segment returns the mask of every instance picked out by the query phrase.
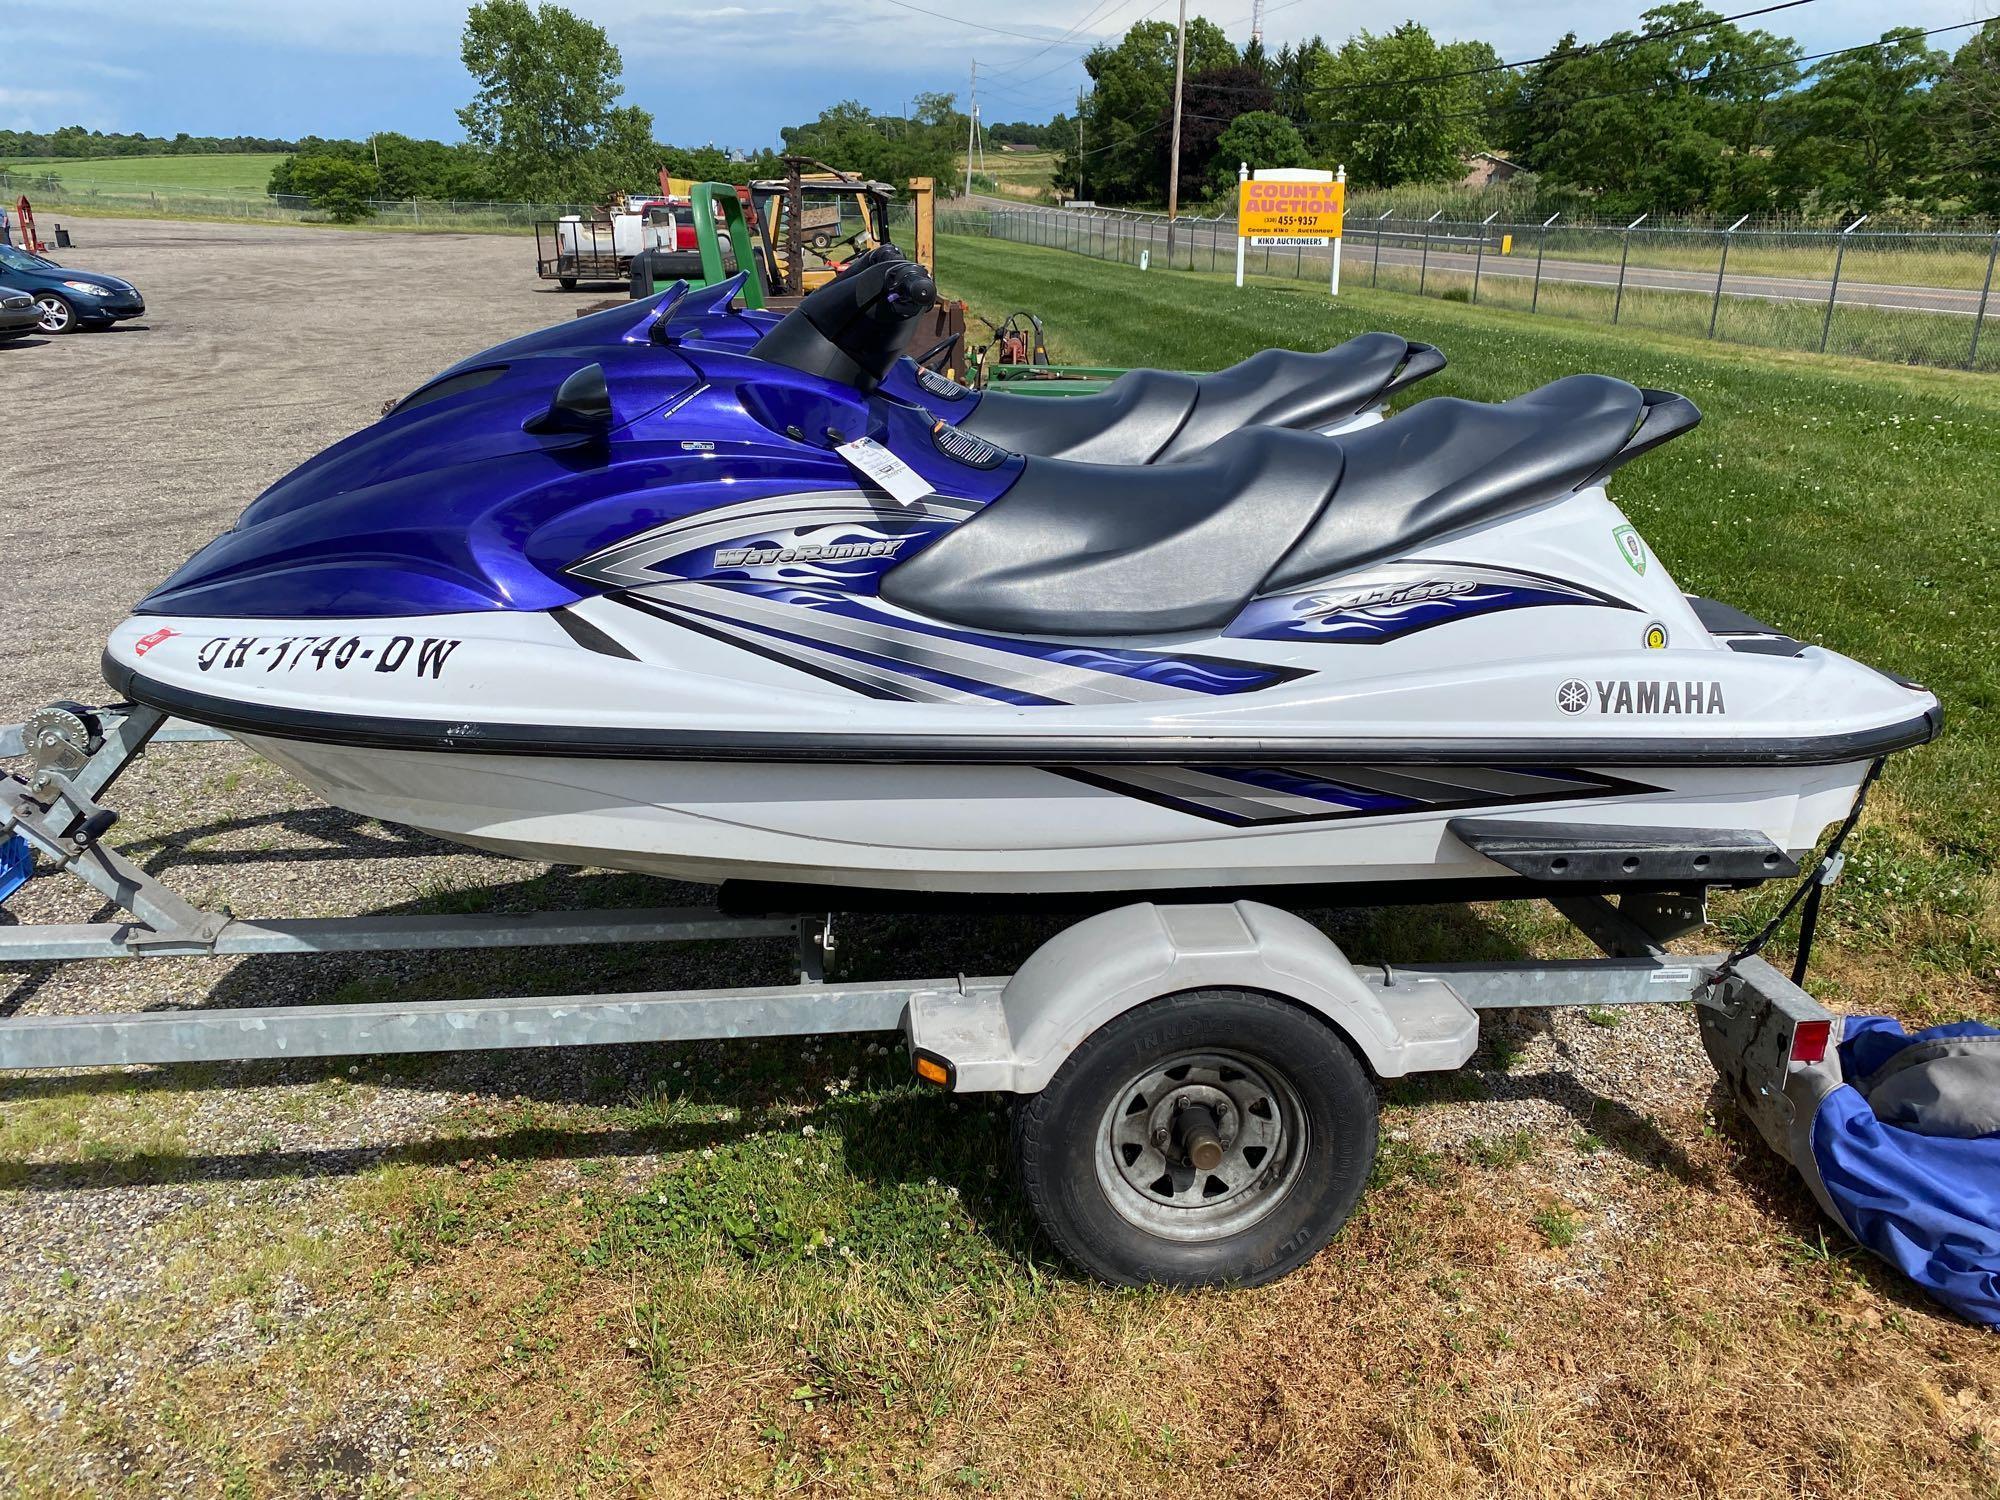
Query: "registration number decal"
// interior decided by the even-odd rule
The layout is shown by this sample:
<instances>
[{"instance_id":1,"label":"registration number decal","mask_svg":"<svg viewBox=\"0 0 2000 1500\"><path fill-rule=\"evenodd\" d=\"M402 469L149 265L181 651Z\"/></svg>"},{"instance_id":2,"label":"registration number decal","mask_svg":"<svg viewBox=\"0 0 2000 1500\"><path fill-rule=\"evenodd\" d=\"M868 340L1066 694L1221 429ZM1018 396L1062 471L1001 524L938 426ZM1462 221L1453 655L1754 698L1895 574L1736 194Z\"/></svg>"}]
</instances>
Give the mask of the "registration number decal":
<instances>
[{"instance_id":1,"label":"registration number decal","mask_svg":"<svg viewBox=\"0 0 2000 1500\"><path fill-rule=\"evenodd\" d=\"M381 673L405 672L419 677L440 678L450 657L463 642L459 639L397 635L385 638L334 635L278 637L213 637L203 643L196 657L199 670L280 672L372 670Z\"/></svg>"}]
</instances>

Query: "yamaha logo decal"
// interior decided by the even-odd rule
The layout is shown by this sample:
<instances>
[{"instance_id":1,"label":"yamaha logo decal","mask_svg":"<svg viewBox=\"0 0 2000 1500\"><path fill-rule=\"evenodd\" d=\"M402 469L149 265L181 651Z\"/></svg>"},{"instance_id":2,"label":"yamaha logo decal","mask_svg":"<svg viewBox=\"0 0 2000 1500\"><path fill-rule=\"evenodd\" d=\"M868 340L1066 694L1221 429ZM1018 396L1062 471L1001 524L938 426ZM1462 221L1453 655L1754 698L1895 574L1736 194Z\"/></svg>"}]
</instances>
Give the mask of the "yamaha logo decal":
<instances>
[{"instance_id":1,"label":"yamaha logo decal","mask_svg":"<svg viewBox=\"0 0 2000 1500\"><path fill-rule=\"evenodd\" d=\"M1594 710L1603 715L1700 715L1719 716L1726 713L1721 682L1715 681L1598 680L1593 684L1577 679L1565 680L1556 691L1556 705L1563 714L1573 716Z\"/></svg>"}]
</instances>

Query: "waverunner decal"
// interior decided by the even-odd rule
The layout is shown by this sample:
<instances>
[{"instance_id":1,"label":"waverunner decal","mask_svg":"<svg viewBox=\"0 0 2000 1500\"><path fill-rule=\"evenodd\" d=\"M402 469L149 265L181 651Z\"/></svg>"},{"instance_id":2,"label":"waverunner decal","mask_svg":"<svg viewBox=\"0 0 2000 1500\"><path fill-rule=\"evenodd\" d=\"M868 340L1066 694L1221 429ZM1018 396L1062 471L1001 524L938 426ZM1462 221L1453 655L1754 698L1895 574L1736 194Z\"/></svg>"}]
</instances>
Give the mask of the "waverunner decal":
<instances>
[{"instance_id":1,"label":"waverunner decal","mask_svg":"<svg viewBox=\"0 0 2000 1500\"><path fill-rule=\"evenodd\" d=\"M1306 640L1355 644L1384 644L1436 626L1502 611L1529 607L1584 605L1636 610L1635 605L1566 580L1510 568L1436 560L1412 559L1369 570L1363 576L1254 600L1222 634L1236 638Z\"/></svg>"},{"instance_id":2,"label":"waverunner decal","mask_svg":"<svg viewBox=\"0 0 2000 1500\"><path fill-rule=\"evenodd\" d=\"M616 596L619 602L878 698L926 702L998 701L1023 706L1131 703L1251 692L1304 675L1299 669L1201 655L1160 653L995 635L953 629L896 611L874 599L825 588L719 582L662 583Z\"/></svg>"},{"instance_id":3,"label":"waverunner decal","mask_svg":"<svg viewBox=\"0 0 2000 1500\"><path fill-rule=\"evenodd\" d=\"M1198 767L1147 766L1115 769L1049 768L1054 774L1201 818L1238 827L1324 821L1646 794L1661 788L1572 769L1465 766L1216 766Z\"/></svg>"},{"instance_id":4,"label":"waverunner decal","mask_svg":"<svg viewBox=\"0 0 2000 1500\"><path fill-rule=\"evenodd\" d=\"M833 583L872 590L886 570L980 509L982 502L933 494L905 504L874 498L857 488L775 496L704 511L618 542L568 566L568 573L612 588L630 588L667 580L711 578L754 578L802 584Z\"/></svg>"}]
</instances>

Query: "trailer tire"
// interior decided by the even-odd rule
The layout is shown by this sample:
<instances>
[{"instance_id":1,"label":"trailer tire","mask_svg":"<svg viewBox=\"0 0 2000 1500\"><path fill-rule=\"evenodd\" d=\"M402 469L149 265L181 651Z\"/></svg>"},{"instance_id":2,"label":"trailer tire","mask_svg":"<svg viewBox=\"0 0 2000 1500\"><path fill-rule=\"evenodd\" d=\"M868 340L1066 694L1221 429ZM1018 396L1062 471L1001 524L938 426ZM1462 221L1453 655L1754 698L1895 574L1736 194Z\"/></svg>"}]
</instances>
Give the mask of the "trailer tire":
<instances>
[{"instance_id":1,"label":"trailer tire","mask_svg":"<svg viewBox=\"0 0 2000 1500\"><path fill-rule=\"evenodd\" d=\"M1322 1019L1287 1001L1247 990L1199 990L1168 996L1127 1011L1084 1040L1040 1093L1022 1100L1015 1114L1014 1145L1026 1196L1044 1230L1064 1257L1105 1282L1120 1285L1253 1286L1281 1278L1314 1256L1344 1224L1365 1185L1376 1153L1378 1102L1368 1074L1346 1041ZM1195 1166L1182 1136L1213 1124L1222 1159L1209 1170Z\"/></svg>"},{"instance_id":2,"label":"trailer tire","mask_svg":"<svg viewBox=\"0 0 2000 1500\"><path fill-rule=\"evenodd\" d=\"M574 291L578 284L578 279L574 276L559 276L558 281L559 287L564 291Z\"/></svg>"}]
</instances>

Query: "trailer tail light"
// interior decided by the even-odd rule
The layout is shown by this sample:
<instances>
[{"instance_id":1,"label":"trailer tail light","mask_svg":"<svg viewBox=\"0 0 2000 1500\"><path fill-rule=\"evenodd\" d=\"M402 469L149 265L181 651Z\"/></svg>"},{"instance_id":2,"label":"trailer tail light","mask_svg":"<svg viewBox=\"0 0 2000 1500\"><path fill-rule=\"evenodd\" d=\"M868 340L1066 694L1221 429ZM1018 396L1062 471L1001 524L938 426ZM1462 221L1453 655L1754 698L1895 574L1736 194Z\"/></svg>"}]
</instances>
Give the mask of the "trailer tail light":
<instances>
[{"instance_id":1,"label":"trailer tail light","mask_svg":"<svg viewBox=\"0 0 2000 1500\"><path fill-rule=\"evenodd\" d=\"M950 1061L928 1051L917 1051L914 1056L914 1070L919 1078L950 1091L955 1086L955 1067Z\"/></svg>"},{"instance_id":2,"label":"trailer tail light","mask_svg":"<svg viewBox=\"0 0 2000 1500\"><path fill-rule=\"evenodd\" d=\"M1795 1026L1790 1051L1790 1062L1797 1064L1818 1064L1824 1060L1830 1039L1831 1023L1829 1019L1802 1021Z\"/></svg>"}]
</instances>

